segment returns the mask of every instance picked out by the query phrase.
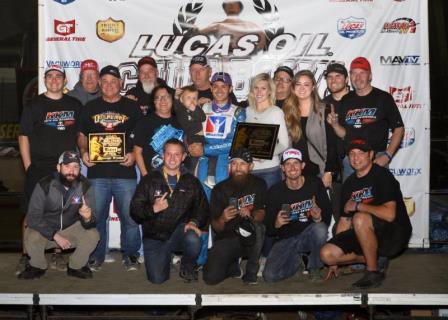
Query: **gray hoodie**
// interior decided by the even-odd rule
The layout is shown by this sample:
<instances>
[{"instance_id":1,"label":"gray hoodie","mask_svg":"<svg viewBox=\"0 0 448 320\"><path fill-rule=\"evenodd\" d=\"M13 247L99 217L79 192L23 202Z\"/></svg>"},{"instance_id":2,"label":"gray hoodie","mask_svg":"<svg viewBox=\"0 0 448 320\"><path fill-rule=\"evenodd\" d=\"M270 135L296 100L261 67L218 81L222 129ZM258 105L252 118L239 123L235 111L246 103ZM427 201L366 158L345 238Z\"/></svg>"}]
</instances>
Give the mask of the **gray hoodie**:
<instances>
[{"instance_id":1,"label":"gray hoodie","mask_svg":"<svg viewBox=\"0 0 448 320\"><path fill-rule=\"evenodd\" d=\"M86 92L82 86L80 81L78 81L74 87L73 90L70 91L66 94L77 99L80 101L82 105L86 105L89 101L93 100L99 97L101 97L101 92L99 89L98 91L94 93L90 93Z\"/></svg>"}]
</instances>

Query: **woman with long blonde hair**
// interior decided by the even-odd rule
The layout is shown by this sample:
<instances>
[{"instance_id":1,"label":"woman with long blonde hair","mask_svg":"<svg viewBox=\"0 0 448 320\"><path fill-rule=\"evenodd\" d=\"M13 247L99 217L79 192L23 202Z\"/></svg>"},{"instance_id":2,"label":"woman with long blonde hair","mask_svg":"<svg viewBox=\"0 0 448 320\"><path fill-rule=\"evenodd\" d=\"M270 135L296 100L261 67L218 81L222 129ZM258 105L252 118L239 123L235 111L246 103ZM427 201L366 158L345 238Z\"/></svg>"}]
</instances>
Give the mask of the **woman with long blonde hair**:
<instances>
[{"instance_id":1,"label":"woman with long blonde hair","mask_svg":"<svg viewBox=\"0 0 448 320\"><path fill-rule=\"evenodd\" d=\"M336 147L336 137L332 129L325 120L327 111L319 96L318 91L317 84L313 74L310 70L301 70L294 76L292 86L292 94L284 104L283 109L285 116L285 122L292 142L292 146L304 152L304 157L308 167L308 173L315 174L322 178L322 182L327 188L331 187L332 181L332 173L337 171L338 165ZM314 163L318 168L314 166L315 170L310 170Z\"/></svg>"}]
</instances>

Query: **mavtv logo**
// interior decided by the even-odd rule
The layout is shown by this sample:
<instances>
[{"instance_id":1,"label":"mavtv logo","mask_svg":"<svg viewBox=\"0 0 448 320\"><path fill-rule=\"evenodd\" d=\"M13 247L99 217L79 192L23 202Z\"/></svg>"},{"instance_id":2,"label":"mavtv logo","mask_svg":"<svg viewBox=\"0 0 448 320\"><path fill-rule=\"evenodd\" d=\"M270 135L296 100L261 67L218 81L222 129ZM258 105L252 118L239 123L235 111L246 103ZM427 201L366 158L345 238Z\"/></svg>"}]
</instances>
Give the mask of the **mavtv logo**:
<instances>
[{"instance_id":1,"label":"mavtv logo","mask_svg":"<svg viewBox=\"0 0 448 320\"><path fill-rule=\"evenodd\" d=\"M407 55L405 56L380 56L380 63L383 65L420 65L420 56L418 55Z\"/></svg>"},{"instance_id":2,"label":"mavtv logo","mask_svg":"<svg viewBox=\"0 0 448 320\"><path fill-rule=\"evenodd\" d=\"M65 21L60 21L55 19L54 22L54 32L59 35L66 36L72 34L76 32L75 25L75 20Z\"/></svg>"}]
</instances>

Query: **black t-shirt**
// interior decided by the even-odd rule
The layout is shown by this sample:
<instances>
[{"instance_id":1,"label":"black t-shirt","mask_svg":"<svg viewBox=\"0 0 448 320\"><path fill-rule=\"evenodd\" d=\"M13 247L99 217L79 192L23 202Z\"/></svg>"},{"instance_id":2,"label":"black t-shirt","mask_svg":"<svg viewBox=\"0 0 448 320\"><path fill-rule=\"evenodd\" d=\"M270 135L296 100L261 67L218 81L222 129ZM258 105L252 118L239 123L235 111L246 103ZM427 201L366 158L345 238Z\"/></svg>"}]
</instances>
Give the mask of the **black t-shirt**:
<instances>
[{"instance_id":1,"label":"black t-shirt","mask_svg":"<svg viewBox=\"0 0 448 320\"><path fill-rule=\"evenodd\" d=\"M76 142L79 129L79 122L82 105L78 100L72 97L65 95L60 99L55 100L48 98L45 94L41 94L31 101L31 103L23 109L20 125L20 135L27 136L30 143L30 152L32 164L38 166L56 166L59 157L64 151L71 150L76 150L77 146Z\"/></svg>"},{"instance_id":2,"label":"black t-shirt","mask_svg":"<svg viewBox=\"0 0 448 320\"><path fill-rule=\"evenodd\" d=\"M375 151L384 151L387 147L389 129L393 129L404 126L399 110L393 98L389 93L373 87L371 92L365 96L359 96L353 91L349 93L342 98L341 114L339 116L341 123L346 129L346 142L354 138L362 137L367 140Z\"/></svg>"},{"instance_id":3,"label":"black t-shirt","mask_svg":"<svg viewBox=\"0 0 448 320\"><path fill-rule=\"evenodd\" d=\"M154 113L140 120L135 129L135 133L134 144L142 148L142 153L145 163L146 170L150 171L158 167L162 159L157 153L151 145L154 142L153 139L154 136L162 127L170 125L174 128L179 130L181 128L175 116L171 116L170 118L162 118Z\"/></svg>"},{"instance_id":4,"label":"black t-shirt","mask_svg":"<svg viewBox=\"0 0 448 320\"><path fill-rule=\"evenodd\" d=\"M133 132L137 122L142 116L140 109L136 102L124 97L120 98L120 100L114 103L105 102L101 97L91 101L82 109L81 122L81 132L87 137L92 133L125 133L126 139L126 153L132 152L133 146ZM93 166L88 168L88 178L113 178L132 179L136 178L136 174L134 166L129 167L123 166L118 163L97 163Z\"/></svg>"},{"instance_id":5,"label":"black t-shirt","mask_svg":"<svg viewBox=\"0 0 448 320\"><path fill-rule=\"evenodd\" d=\"M304 185L298 190L292 190L288 188L285 181L281 181L270 188L268 192L267 211L265 219L265 223L267 228L267 233L280 239L288 238L299 234L308 226L314 222L309 214L309 212L313 205L313 196L317 205L321 210L322 221L328 225L331 223L332 210L327 193L320 179L313 177L305 177ZM278 229L274 227L278 212L282 209L282 204L289 204L291 208L291 215L292 221Z\"/></svg>"},{"instance_id":6,"label":"black t-shirt","mask_svg":"<svg viewBox=\"0 0 448 320\"><path fill-rule=\"evenodd\" d=\"M242 186L238 186L232 181L231 177L219 183L213 188L210 203L211 218L214 220L219 218L223 213L224 209L229 206L229 198L238 198L238 210L247 206L252 213L256 210L265 209L265 205L267 188L264 180L249 173L247 182ZM241 218L238 214L236 217L225 224L224 230L216 235L216 239L219 239L236 236L236 232Z\"/></svg>"},{"instance_id":7,"label":"black t-shirt","mask_svg":"<svg viewBox=\"0 0 448 320\"><path fill-rule=\"evenodd\" d=\"M342 100L335 100L333 96L331 94L326 96L323 100L323 102L327 105L333 105L336 113L341 116ZM346 154L344 140L335 135L338 159L342 159L345 155ZM330 128L333 130L331 127Z\"/></svg>"},{"instance_id":8,"label":"black t-shirt","mask_svg":"<svg viewBox=\"0 0 448 320\"><path fill-rule=\"evenodd\" d=\"M353 213L345 214L343 208L347 201L351 199L356 202L360 202L377 206L390 201L395 201L396 205L396 216L394 221L402 226L411 228L410 220L404 203L399 183L393 176L388 169L373 164L371 169L368 174L360 178L358 178L354 172L344 183L342 189L342 200L341 204L342 208L341 212L343 217L352 217Z\"/></svg>"}]
</instances>

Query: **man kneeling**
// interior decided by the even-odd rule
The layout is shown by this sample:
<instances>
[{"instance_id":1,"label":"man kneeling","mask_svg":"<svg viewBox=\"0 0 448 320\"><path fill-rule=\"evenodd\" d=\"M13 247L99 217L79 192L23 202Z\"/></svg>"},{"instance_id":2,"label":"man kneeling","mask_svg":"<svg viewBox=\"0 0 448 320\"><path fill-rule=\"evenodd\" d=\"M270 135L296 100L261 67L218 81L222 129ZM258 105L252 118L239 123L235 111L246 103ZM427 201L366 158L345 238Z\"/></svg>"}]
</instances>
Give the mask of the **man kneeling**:
<instances>
[{"instance_id":1,"label":"man kneeling","mask_svg":"<svg viewBox=\"0 0 448 320\"><path fill-rule=\"evenodd\" d=\"M94 193L87 179L80 175L80 159L77 153L73 151L66 151L60 156L57 167L58 174L48 176L40 180L33 192L31 197L27 215L27 228L25 232L25 247L30 257L30 262L26 269L18 275L18 279L32 279L41 277L47 269L47 263L44 250L58 247L64 250L76 248L69 260L67 275L85 279L92 277L91 270L86 266L89 256L96 246L99 240L99 236L95 226L94 216L90 205L94 206Z\"/></svg>"},{"instance_id":2,"label":"man kneeling","mask_svg":"<svg viewBox=\"0 0 448 320\"><path fill-rule=\"evenodd\" d=\"M281 167L286 179L271 187L268 193L268 200L266 221L267 233L277 239L268 255L263 275L265 281L270 282L279 281L291 277L300 269L303 255L308 254L308 267L311 272L311 281L321 281L320 270L323 266L319 253L327 238L327 230L331 219L332 211L330 202L321 180L313 176L303 177L302 172L305 164L302 160L302 153L296 149L288 149L283 154Z\"/></svg>"},{"instance_id":3,"label":"man kneeling","mask_svg":"<svg viewBox=\"0 0 448 320\"><path fill-rule=\"evenodd\" d=\"M346 264L361 263L366 263L366 271L363 277L352 285L356 288L363 289L380 286L385 276L385 270L387 266L388 258L399 254L407 245L412 231L412 227L404 203L399 183L388 170L373 163L374 152L368 142L362 139L356 139L349 142L347 150L351 166L356 171L344 183L342 191L342 203L345 203L344 211L337 225L336 234L321 250L321 258L330 267L326 278L338 275L337 266Z\"/></svg>"},{"instance_id":4,"label":"man kneeling","mask_svg":"<svg viewBox=\"0 0 448 320\"><path fill-rule=\"evenodd\" d=\"M186 153L184 143L174 138L166 141L163 151L163 166L158 170L154 170L142 178L131 201L131 217L138 223L143 225L143 245L146 270L148 281L159 285L169 279L170 271L171 256L174 251L183 251L183 256L181 262L180 276L187 282L198 281L196 262L201 249L200 228L207 222L208 214L208 203L200 181L181 167L186 157Z\"/></svg>"}]
</instances>

